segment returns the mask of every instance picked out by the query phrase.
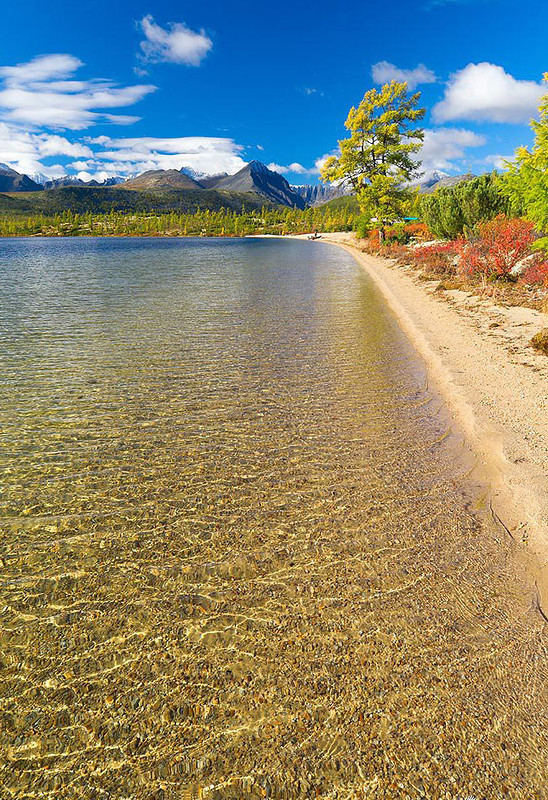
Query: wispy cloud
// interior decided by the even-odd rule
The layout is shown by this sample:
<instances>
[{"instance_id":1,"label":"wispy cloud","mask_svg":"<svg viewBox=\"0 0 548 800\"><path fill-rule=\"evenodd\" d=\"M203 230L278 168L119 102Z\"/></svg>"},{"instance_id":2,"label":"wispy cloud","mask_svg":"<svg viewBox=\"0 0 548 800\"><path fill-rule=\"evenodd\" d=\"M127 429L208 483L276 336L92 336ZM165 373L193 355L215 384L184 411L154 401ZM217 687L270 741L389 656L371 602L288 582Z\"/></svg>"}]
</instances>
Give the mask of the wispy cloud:
<instances>
[{"instance_id":1,"label":"wispy cloud","mask_svg":"<svg viewBox=\"0 0 548 800\"><path fill-rule=\"evenodd\" d=\"M518 80L504 70L502 66L486 62L470 64L452 76L446 88L443 100L436 104L431 112L436 122L444 122L452 120L464 120L506 123L526 123L536 112L540 99L546 88L540 83L529 80Z\"/></svg>"},{"instance_id":2,"label":"wispy cloud","mask_svg":"<svg viewBox=\"0 0 548 800\"><path fill-rule=\"evenodd\" d=\"M402 69L387 61L380 61L372 66L372 77L375 83L382 84L393 81L406 82L410 90L414 89L420 84L428 84L436 82L437 78L434 72L428 68L424 64L420 64L413 69Z\"/></svg>"},{"instance_id":3,"label":"wispy cloud","mask_svg":"<svg viewBox=\"0 0 548 800\"><path fill-rule=\"evenodd\" d=\"M106 109L132 106L157 88L151 85L138 85L122 87L109 80L99 79L83 81L73 79L73 74L84 64L76 57L66 54L53 54L38 57L29 62L13 66L0 67L0 79L3 85L0 91L0 116L4 122L25 124L31 126L77 130L86 128L99 121L106 121L118 124L126 124L136 121L138 117L108 113Z\"/></svg>"},{"instance_id":4,"label":"wispy cloud","mask_svg":"<svg viewBox=\"0 0 548 800\"><path fill-rule=\"evenodd\" d=\"M152 63L164 62L180 64L191 66L199 66L202 61L213 47L213 43L203 29L198 32L192 30L183 23L169 23L166 29L157 24L151 15L145 15L138 24L145 37L140 43L141 57L145 62Z\"/></svg>"},{"instance_id":5,"label":"wispy cloud","mask_svg":"<svg viewBox=\"0 0 548 800\"><path fill-rule=\"evenodd\" d=\"M302 90L305 95L310 96L311 96L315 95L324 97L324 93L322 90L312 87L304 87Z\"/></svg>"}]
</instances>

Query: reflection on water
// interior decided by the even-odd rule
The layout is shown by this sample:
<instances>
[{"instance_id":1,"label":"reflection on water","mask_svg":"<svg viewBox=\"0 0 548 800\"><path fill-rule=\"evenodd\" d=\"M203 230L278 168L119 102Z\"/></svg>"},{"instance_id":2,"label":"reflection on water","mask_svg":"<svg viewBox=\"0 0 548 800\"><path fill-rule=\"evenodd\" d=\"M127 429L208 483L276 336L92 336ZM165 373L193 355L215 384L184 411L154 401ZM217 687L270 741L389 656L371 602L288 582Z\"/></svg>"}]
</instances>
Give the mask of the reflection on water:
<instances>
[{"instance_id":1,"label":"reflection on water","mask_svg":"<svg viewBox=\"0 0 548 800\"><path fill-rule=\"evenodd\" d=\"M5 754L0 781L8 796L52 798L318 797L341 798L546 798L546 671L542 619L529 608L529 595L513 576L512 555L477 513L463 475L467 467L436 399L427 392L423 370L367 280L347 253L308 241L6 240L0 244L2 490L0 752Z\"/></svg>"}]
</instances>

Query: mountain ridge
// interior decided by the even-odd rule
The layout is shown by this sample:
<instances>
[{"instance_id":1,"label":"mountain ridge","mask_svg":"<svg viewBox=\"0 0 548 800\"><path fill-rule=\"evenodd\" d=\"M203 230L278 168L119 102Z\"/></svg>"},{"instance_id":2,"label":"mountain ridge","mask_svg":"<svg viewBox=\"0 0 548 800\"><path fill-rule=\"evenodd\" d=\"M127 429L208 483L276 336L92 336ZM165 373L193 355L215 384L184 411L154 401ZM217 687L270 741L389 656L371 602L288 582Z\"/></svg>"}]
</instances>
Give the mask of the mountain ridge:
<instances>
[{"instance_id":1,"label":"mountain ridge","mask_svg":"<svg viewBox=\"0 0 548 800\"><path fill-rule=\"evenodd\" d=\"M313 207L317 207L339 197L345 196L351 194L348 190L342 187L318 184L318 185L305 184L303 185L291 185L291 189L298 194L304 199L308 206Z\"/></svg>"},{"instance_id":2,"label":"mountain ridge","mask_svg":"<svg viewBox=\"0 0 548 800\"><path fill-rule=\"evenodd\" d=\"M209 187L220 190L253 192L273 202L283 205L304 209L307 205L302 196L294 191L285 177L269 168L261 162L253 160L233 175L228 175L213 182L209 181Z\"/></svg>"},{"instance_id":3,"label":"mountain ridge","mask_svg":"<svg viewBox=\"0 0 548 800\"><path fill-rule=\"evenodd\" d=\"M185 172L173 169L171 170L150 170L143 173L136 177L126 180L123 185L124 188L133 190L138 189L204 189L204 186Z\"/></svg>"},{"instance_id":4,"label":"mountain ridge","mask_svg":"<svg viewBox=\"0 0 548 800\"><path fill-rule=\"evenodd\" d=\"M28 175L19 173L5 164L0 164L0 192L37 191L41 191L41 186L33 181Z\"/></svg>"}]
</instances>

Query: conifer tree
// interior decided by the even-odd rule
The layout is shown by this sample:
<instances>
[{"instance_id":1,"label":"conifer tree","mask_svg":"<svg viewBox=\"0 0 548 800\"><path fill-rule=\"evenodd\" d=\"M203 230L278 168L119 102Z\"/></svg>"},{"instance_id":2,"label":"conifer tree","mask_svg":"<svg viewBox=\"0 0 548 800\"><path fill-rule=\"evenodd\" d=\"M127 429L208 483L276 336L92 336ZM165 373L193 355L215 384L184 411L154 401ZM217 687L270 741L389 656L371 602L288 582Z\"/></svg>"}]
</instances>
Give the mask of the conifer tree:
<instances>
[{"instance_id":1,"label":"conifer tree","mask_svg":"<svg viewBox=\"0 0 548 800\"><path fill-rule=\"evenodd\" d=\"M425 109L418 107L420 91L409 96L406 83L393 81L381 88L368 90L357 108L352 107L344 124L351 134L339 142L339 155L328 158L322 170L322 180L350 185L356 196L362 213L369 219L376 218L381 234L386 223L402 217L413 196L412 191L405 185L417 174L420 163L412 157L420 149L424 134L423 130L413 125L424 117Z\"/></svg>"},{"instance_id":2,"label":"conifer tree","mask_svg":"<svg viewBox=\"0 0 548 800\"><path fill-rule=\"evenodd\" d=\"M548 93L541 99L539 120L531 120L531 126L535 134L535 139L531 150L525 147L518 148L515 155L515 163L508 163L508 172L504 175L501 185L501 191L510 199L515 213L524 214L529 220L533 222L540 233L548 234ZM548 235L538 242L543 247L548 249ZM548 73L544 73L544 81L548 86Z\"/></svg>"}]
</instances>

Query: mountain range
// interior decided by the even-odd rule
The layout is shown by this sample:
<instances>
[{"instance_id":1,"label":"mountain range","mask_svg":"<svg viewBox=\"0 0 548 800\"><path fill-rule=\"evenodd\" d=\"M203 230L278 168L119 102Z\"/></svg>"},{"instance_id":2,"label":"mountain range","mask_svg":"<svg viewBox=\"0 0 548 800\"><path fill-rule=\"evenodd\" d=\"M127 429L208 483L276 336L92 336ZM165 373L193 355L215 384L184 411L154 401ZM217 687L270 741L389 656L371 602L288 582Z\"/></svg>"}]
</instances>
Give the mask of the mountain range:
<instances>
[{"instance_id":1,"label":"mountain range","mask_svg":"<svg viewBox=\"0 0 548 800\"><path fill-rule=\"evenodd\" d=\"M37 210L66 209L95 211L107 207L148 211L222 207L224 200L226 207L235 208L243 203L248 207L259 208L262 204L279 205L301 209L318 206L350 193L342 187L318 185L290 185L286 178L258 161L251 161L233 175L225 174L193 177L184 170L151 170L127 179L118 176L106 179L103 183L94 180L84 181L74 175L52 179L40 173L30 176L19 173L8 165L0 163L0 193L37 193L35 200L21 203L1 202L1 208L23 208L28 206ZM421 191L429 193L441 186L451 186L474 177L473 175L450 176L442 172L432 172L416 183ZM98 189L106 191L106 195L99 194Z\"/></svg>"},{"instance_id":2,"label":"mountain range","mask_svg":"<svg viewBox=\"0 0 548 800\"><path fill-rule=\"evenodd\" d=\"M261 162L253 160L234 175L219 176L215 179L209 179L207 183L208 188L212 188L223 191L253 192L276 204L304 209L308 206L301 194L295 192L284 176L271 170Z\"/></svg>"},{"instance_id":3,"label":"mountain range","mask_svg":"<svg viewBox=\"0 0 548 800\"><path fill-rule=\"evenodd\" d=\"M17 172L4 163L0 163L0 192L36 191L39 191L42 187L36 183L28 176Z\"/></svg>"},{"instance_id":4,"label":"mountain range","mask_svg":"<svg viewBox=\"0 0 548 800\"><path fill-rule=\"evenodd\" d=\"M311 185L292 185L291 189L302 197L309 207L316 207L324 204L336 198L350 194L349 190L339 186Z\"/></svg>"},{"instance_id":5,"label":"mountain range","mask_svg":"<svg viewBox=\"0 0 548 800\"><path fill-rule=\"evenodd\" d=\"M136 190L157 189L203 189L204 187L197 181L185 173L174 169L170 170L155 170L147 171L136 177L126 180L123 184L123 188Z\"/></svg>"}]
</instances>

